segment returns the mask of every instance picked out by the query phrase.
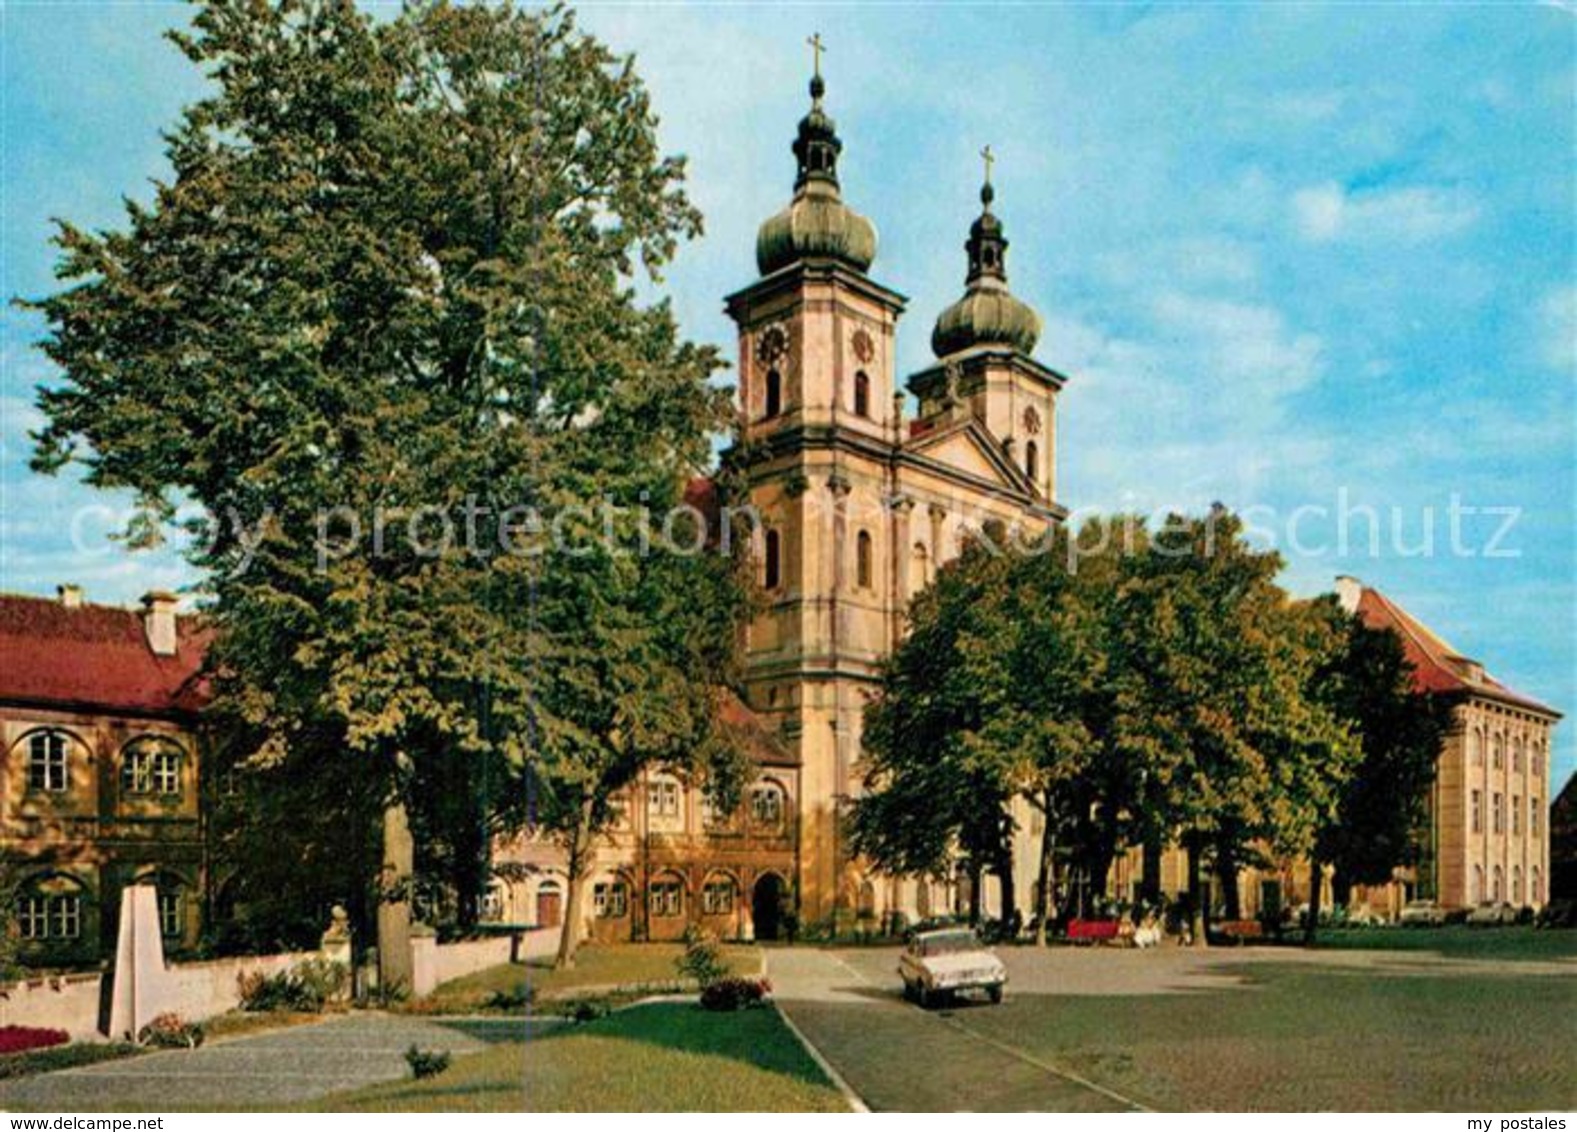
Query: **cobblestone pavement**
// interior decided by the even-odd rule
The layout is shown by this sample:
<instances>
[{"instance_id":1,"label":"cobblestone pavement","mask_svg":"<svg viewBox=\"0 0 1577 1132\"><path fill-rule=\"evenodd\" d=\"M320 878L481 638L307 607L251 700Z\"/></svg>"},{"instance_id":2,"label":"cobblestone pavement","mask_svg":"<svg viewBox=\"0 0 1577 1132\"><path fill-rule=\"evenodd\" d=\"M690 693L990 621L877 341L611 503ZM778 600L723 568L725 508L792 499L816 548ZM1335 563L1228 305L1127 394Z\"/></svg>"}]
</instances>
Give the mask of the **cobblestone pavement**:
<instances>
[{"instance_id":1,"label":"cobblestone pavement","mask_svg":"<svg viewBox=\"0 0 1577 1132\"><path fill-rule=\"evenodd\" d=\"M409 1073L403 1054L413 1043L426 1050L447 1050L458 1056L503 1041L519 1041L553 1022L518 1019L437 1019L386 1014L358 1013L321 1022L216 1042L193 1051L170 1051L137 1056L8 1082L0 1081L0 1109L46 1113L90 1113L132 1110L174 1111L245 1107L267 1108L300 1103L333 1092L403 1077Z\"/></svg>"}]
</instances>

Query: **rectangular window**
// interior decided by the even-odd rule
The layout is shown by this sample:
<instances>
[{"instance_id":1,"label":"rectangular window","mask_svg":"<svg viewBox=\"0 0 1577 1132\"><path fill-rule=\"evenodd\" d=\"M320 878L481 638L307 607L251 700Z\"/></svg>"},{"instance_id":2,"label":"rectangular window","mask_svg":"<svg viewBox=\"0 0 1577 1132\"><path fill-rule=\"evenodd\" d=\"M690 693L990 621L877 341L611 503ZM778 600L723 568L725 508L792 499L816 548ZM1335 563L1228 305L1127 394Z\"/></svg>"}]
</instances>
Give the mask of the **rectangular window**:
<instances>
[{"instance_id":1,"label":"rectangular window","mask_svg":"<svg viewBox=\"0 0 1577 1132\"><path fill-rule=\"evenodd\" d=\"M21 938L30 940L45 939L48 933L47 920L47 902L44 896L27 896L18 901L18 924Z\"/></svg>"},{"instance_id":2,"label":"rectangular window","mask_svg":"<svg viewBox=\"0 0 1577 1132\"><path fill-rule=\"evenodd\" d=\"M80 898L75 895L50 896L48 904L49 918L49 934L52 938L65 939L77 939L80 933Z\"/></svg>"},{"instance_id":3,"label":"rectangular window","mask_svg":"<svg viewBox=\"0 0 1577 1132\"><path fill-rule=\"evenodd\" d=\"M727 914L732 912L734 903L733 897L734 887L730 881L708 882L703 891L703 911L707 914Z\"/></svg>"},{"instance_id":4,"label":"rectangular window","mask_svg":"<svg viewBox=\"0 0 1577 1132\"><path fill-rule=\"evenodd\" d=\"M752 813L756 823L765 826L776 826L781 824L783 816L783 793L774 786L758 787L752 794Z\"/></svg>"},{"instance_id":5,"label":"rectangular window","mask_svg":"<svg viewBox=\"0 0 1577 1132\"><path fill-rule=\"evenodd\" d=\"M180 794L179 769L179 757L172 752L162 751L154 756L153 765L153 787L160 795L176 795Z\"/></svg>"},{"instance_id":6,"label":"rectangular window","mask_svg":"<svg viewBox=\"0 0 1577 1132\"><path fill-rule=\"evenodd\" d=\"M657 882L650 887L649 902L650 913L654 916L679 916L682 911L682 890L678 882Z\"/></svg>"},{"instance_id":7,"label":"rectangular window","mask_svg":"<svg viewBox=\"0 0 1577 1132\"><path fill-rule=\"evenodd\" d=\"M1529 814L1529 827L1530 835L1535 838L1539 837L1540 823L1540 806L1538 797L1530 797Z\"/></svg>"},{"instance_id":8,"label":"rectangular window","mask_svg":"<svg viewBox=\"0 0 1577 1132\"><path fill-rule=\"evenodd\" d=\"M670 781L653 781L649 783L648 798L649 813L654 817L668 818L677 817L679 812L679 798L678 783Z\"/></svg>"},{"instance_id":9,"label":"rectangular window","mask_svg":"<svg viewBox=\"0 0 1577 1132\"><path fill-rule=\"evenodd\" d=\"M55 731L34 735L30 742L29 759L29 784L31 789L55 793L65 792L67 785L66 736Z\"/></svg>"},{"instance_id":10,"label":"rectangular window","mask_svg":"<svg viewBox=\"0 0 1577 1132\"><path fill-rule=\"evenodd\" d=\"M1481 792L1475 789L1471 793L1471 831L1479 834L1482 830L1481 799Z\"/></svg>"},{"instance_id":11,"label":"rectangular window","mask_svg":"<svg viewBox=\"0 0 1577 1132\"><path fill-rule=\"evenodd\" d=\"M1521 830L1521 796L1513 796L1511 805L1512 829L1513 834L1520 834Z\"/></svg>"},{"instance_id":12,"label":"rectangular window","mask_svg":"<svg viewBox=\"0 0 1577 1132\"><path fill-rule=\"evenodd\" d=\"M179 891L158 891L157 896L157 910L162 935L168 938L181 936L183 932L182 901Z\"/></svg>"},{"instance_id":13,"label":"rectangular window","mask_svg":"<svg viewBox=\"0 0 1577 1132\"><path fill-rule=\"evenodd\" d=\"M144 794L149 793L152 779L150 759L144 751L128 752L122 776L122 786L127 793Z\"/></svg>"},{"instance_id":14,"label":"rectangular window","mask_svg":"<svg viewBox=\"0 0 1577 1132\"><path fill-rule=\"evenodd\" d=\"M1493 832L1498 835L1504 831L1503 794L1495 792L1492 798L1492 810Z\"/></svg>"},{"instance_id":15,"label":"rectangular window","mask_svg":"<svg viewBox=\"0 0 1577 1132\"><path fill-rule=\"evenodd\" d=\"M595 915L599 918L623 918L627 913L627 889L621 881L610 883L600 883L594 886L593 901Z\"/></svg>"}]
</instances>

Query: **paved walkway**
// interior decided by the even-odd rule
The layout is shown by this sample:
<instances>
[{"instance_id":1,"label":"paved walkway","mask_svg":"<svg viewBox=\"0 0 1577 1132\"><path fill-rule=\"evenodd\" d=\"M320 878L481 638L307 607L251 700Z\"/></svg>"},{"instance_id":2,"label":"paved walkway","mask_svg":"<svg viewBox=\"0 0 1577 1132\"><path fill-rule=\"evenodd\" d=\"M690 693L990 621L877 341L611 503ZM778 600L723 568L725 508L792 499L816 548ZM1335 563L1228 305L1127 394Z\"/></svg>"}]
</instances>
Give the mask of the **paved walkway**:
<instances>
[{"instance_id":1,"label":"paved walkway","mask_svg":"<svg viewBox=\"0 0 1577 1132\"><path fill-rule=\"evenodd\" d=\"M518 1019L439 1019L357 1012L325 1021L217 1042L194 1051L170 1051L143 1055L12 1081L0 1081L0 1109L46 1113L145 1110L174 1111L243 1107L266 1108L309 1101L332 1092L405 1077L409 1071L403 1056L412 1043L424 1049L448 1050L458 1056L503 1041L518 1041L552 1022Z\"/></svg>"},{"instance_id":2,"label":"paved walkway","mask_svg":"<svg viewBox=\"0 0 1577 1132\"><path fill-rule=\"evenodd\" d=\"M777 1004L869 1107L876 1111L956 1111L984 1103L999 1111L1133 1111L1139 1106L1056 1065L1031 1057L972 1029L967 1018L973 1006L926 1012L902 1000L896 969L896 950L849 952L795 949L770 951L767 965Z\"/></svg>"}]
</instances>

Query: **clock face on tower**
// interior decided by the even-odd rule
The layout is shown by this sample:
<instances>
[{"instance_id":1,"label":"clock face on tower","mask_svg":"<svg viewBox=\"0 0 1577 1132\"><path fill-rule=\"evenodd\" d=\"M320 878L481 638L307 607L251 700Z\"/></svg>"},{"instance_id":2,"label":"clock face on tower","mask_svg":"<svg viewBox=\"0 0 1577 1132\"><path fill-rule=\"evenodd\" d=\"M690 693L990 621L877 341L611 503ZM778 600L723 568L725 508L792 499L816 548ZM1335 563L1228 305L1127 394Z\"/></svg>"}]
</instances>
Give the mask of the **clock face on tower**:
<instances>
[{"instance_id":1,"label":"clock face on tower","mask_svg":"<svg viewBox=\"0 0 1577 1132\"><path fill-rule=\"evenodd\" d=\"M780 325L774 325L765 329L757 339L756 354L759 361L765 365L774 365L781 361L788 352L789 343L787 331Z\"/></svg>"},{"instance_id":2,"label":"clock face on tower","mask_svg":"<svg viewBox=\"0 0 1577 1132\"><path fill-rule=\"evenodd\" d=\"M862 328L855 332L852 341L852 347L856 358L862 364L869 364L875 356L875 346L870 334Z\"/></svg>"}]
</instances>

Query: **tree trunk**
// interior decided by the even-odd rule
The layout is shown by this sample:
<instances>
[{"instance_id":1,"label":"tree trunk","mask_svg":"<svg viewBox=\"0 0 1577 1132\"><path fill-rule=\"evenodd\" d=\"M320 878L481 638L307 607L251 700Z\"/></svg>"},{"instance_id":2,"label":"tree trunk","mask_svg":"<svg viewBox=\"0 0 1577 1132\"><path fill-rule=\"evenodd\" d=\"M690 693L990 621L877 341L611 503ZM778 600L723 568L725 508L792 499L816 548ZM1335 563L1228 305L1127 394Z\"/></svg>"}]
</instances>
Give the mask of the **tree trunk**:
<instances>
[{"instance_id":1,"label":"tree trunk","mask_svg":"<svg viewBox=\"0 0 1577 1132\"><path fill-rule=\"evenodd\" d=\"M1056 839L1055 826L1049 804L1044 809L1044 823L1040 848L1039 872L1037 878L1035 905L1036 922L1035 941L1036 946L1045 946L1048 938L1047 922L1050 918L1052 909L1052 892Z\"/></svg>"},{"instance_id":2,"label":"tree trunk","mask_svg":"<svg viewBox=\"0 0 1577 1132\"><path fill-rule=\"evenodd\" d=\"M1012 938L1016 933L1016 922L1018 915L1016 900L1016 889L1011 846L1005 846L998 858L996 872L999 880L1000 896L1000 922L999 929L1004 938Z\"/></svg>"},{"instance_id":3,"label":"tree trunk","mask_svg":"<svg viewBox=\"0 0 1577 1132\"><path fill-rule=\"evenodd\" d=\"M1161 869L1163 848L1162 839L1159 833L1150 833L1145 838L1142 851L1142 864L1141 893L1145 902L1155 905L1161 904Z\"/></svg>"},{"instance_id":4,"label":"tree trunk","mask_svg":"<svg viewBox=\"0 0 1577 1132\"><path fill-rule=\"evenodd\" d=\"M1241 918L1238 877L1239 872L1236 860L1228 853L1220 853L1217 867L1218 879L1222 886L1225 918L1231 922Z\"/></svg>"},{"instance_id":5,"label":"tree trunk","mask_svg":"<svg viewBox=\"0 0 1577 1132\"><path fill-rule=\"evenodd\" d=\"M1187 855L1189 927L1192 947L1207 947L1206 930L1206 920L1201 881L1201 848L1197 838L1189 837L1187 844Z\"/></svg>"},{"instance_id":6,"label":"tree trunk","mask_svg":"<svg viewBox=\"0 0 1577 1132\"><path fill-rule=\"evenodd\" d=\"M969 921L972 926L978 928L981 922L983 867L976 859L971 858L969 864L969 881L970 885L969 902Z\"/></svg>"},{"instance_id":7,"label":"tree trunk","mask_svg":"<svg viewBox=\"0 0 1577 1132\"><path fill-rule=\"evenodd\" d=\"M1321 903L1321 894L1323 875L1321 864L1317 858L1310 857L1310 885L1311 889L1308 904L1308 913L1304 928L1304 946L1311 946L1315 944Z\"/></svg>"},{"instance_id":8,"label":"tree trunk","mask_svg":"<svg viewBox=\"0 0 1577 1132\"><path fill-rule=\"evenodd\" d=\"M1350 907L1354 883L1351 873L1338 865L1335 869L1332 877L1333 897L1333 905L1340 907Z\"/></svg>"},{"instance_id":9,"label":"tree trunk","mask_svg":"<svg viewBox=\"0 0 1577 1132\"><path fill-rule=\"evenodd\" d=\"M588 796L582 804L580 817L570 832L567 848L567 893L560 942L555 962L555 969L570 969L574 967L574 956L580 942L584 882L591 841L590 824L593 811L593 800Z\"/></svg>"}]
</instances>

